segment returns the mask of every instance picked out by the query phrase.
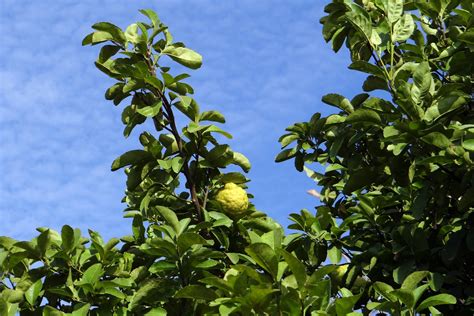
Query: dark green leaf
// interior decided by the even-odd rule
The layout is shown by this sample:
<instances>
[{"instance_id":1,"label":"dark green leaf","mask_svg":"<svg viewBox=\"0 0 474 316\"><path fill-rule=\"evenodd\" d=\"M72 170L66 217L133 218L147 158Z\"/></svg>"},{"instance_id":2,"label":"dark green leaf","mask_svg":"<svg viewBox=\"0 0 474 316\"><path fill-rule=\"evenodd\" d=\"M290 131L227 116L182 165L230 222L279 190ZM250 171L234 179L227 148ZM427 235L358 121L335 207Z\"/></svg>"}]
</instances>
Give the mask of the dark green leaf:
<instances>
[{"instance_id":1,"label":"dark green leaf","mask_svg":"<svg viewBox=\"0 0 474 316\"><path fill-rule=\"evenodd\" d=\"M439 132L432 132L420 138L427 143L435 146L439 148L445 149L451 145L451 142L448 137L443 134Z\"/></svg>"},{"instance_id":2,"label":"dark green leaf","mask_svg":"<svg viewBox=\"0 0 474 316\"><path fill-rule=\"evenodd\" d=\"M384 73L382 69L379 67L371 63L364 61L354 61L349 67L349 69L357 70L366 73L373 75L382 79L385 79Z\"/></svg>"},{"instance_id":3,"label":"dark green leaf","mask_svg":"<svg viewBox=\"0 0 474 316\"><path fill-rule=\"evenodd\" d=\"M280 252L283 257L288 265L289 268L295 277L296 280L299 288L303 289L307 278L305 265L292 254L283 249L280 249Z\"/></svg>"},{"instance_id":4,"label":"dark green leaf","mask_svg":"<svg viewBox=\"0 0 474 316\"><path fill-rule=\"evenodd\" d=\"M254 243L244 249L257 263L261 267L268 272L275 278L278 272L278 259L273 249L268 245L264 243Z\"/></svg>"},{"instance_id":5,"label":"dark green leaf","mask_svg":"<svg viewBox=\"0 0 474 316\"><path fill-rule=\"evenodd\" d=\"M246 158L243 154L234 151L233 154L233 163L241 167L244 172L249 172L251 167L251 166L250 162L247 157Z\"/></svg>"},{"instance_id":6,"label":"dark green leaf","mask_svg":"<svg viewBox=\"0 0 474 316\"><path fill-rule=\"evenodd\" d=\"M409 308L413 308L413 307L415 303L415 298L413 293L411 290L399 289L394 291L390 293L399 299L399 300Z\"/></svg>"},{"instance_id":7,"label":"dark green leaf","mask_svg":"<svg viewBox=\"0 0 474 316\"><path fill-rule=\"evenodd\" d=\"M156 308L153 308L148 312L145 314L143 315L146 316L165 316L167 315L167 311L163 308L159 307L154 307Z\"/></svg>"},{"instance_id":8,"label":"dark green leaf","mask_svg":"<svg viewBox=\"0 0 474 316\"><path fill-rule=\"evenodd\" d=\"M173 227L173 228L175 232L179 232L180 230L180 224L175 212L169 208L164 206L158 206L160 205L156 206L157 211L161 214L166 221L166 223Z\"/></svg>"},{"instance_id":9,"label":"dark green leaf","mask_svg":"<svg viewBox=\"0 0 474 316\"><path fill-rule=\"evenodd\" d=\"M199 234L191 232L185 232L179 236L177 241L180 252L182 254L194 245L203 245L207 244L207 241L202 237Z\"/></svg>"},{"instance_id":10,"label":"dark green leaf","mask_svg":"<svg viewBox=\"0 0 474 316\"><path fill-rule=\"evenodd\" d=\"M376 90L382 90L389 91L388 85L386 80L375 76L369 75L363 84L363 90L367 92L373 91Z\"/></svg>"},{"instance_id":11,"label":"dark green leaf","mask_svg":"<svg viewBox=\"0 0 474 316\"><path fill-rule=\"evenodd\" d=\"M350 315L354 308L354 306L360 298L361 294L358 294L360 295L356 295L347 297L338 298L335 300L335 304L336 310L337 315Z\"/></svg>"},{"instance_id":12,"label":"dark green leaf","mask_svg":"<svg viewBox=\"0 0 474 316\"><path fill-rule=\"evenodd\" d=\"M347 117L346 122L351 123L363 123L380 125L381 123L381 119L377 112L371 110L365 109L358 109L353 112Z\"/></svg>"},{"instance_id":13,"label":"dark green leaf","mask_svg":"<svg viewBox=\"0 0 474 316\"><path fill-rule=\"evenodd\" d=\"M297 149L295 148L291 148L293 149L286 149L282 151L276 156L275 161L276 162L281 162L292 158L296 155Z\"/></svg>"},{"instance_id":14,"label":"dark green leaf","mask_svg":"<svg viewBox=\"0 0 474 316\"><path fill-rule=\"evenodd\" d=\"M216 299L218 297L216 293L212 290L206 287L198 285L188 285L177 292L175 295L176 298L187 298L199 300L204 300L208 301Z\"/></svg>"},{"instance_id":15,"label":"dark green leaf","mask_svg":"<svg viewBox=\"0 0 474 316\"><path fill-rule=\"evenodd\" d=\"M119 46L113 45L105 45L101 48L100 52L99 57L97 61L100 63L103 63L110 59L113 56L121 49Z\"/></svg>"},{"instance_id":16,"label":"dark green leaf","mask_svg":"<svg viewBox=\"0 0 474 316\"><path fill-rule=\"evenodd\" d=\"M351 113L355 110L349 100L342 96L337 94L328 94L322 97L322 101L327 104L337 107L344 111L348 113Z\"/></svg>"},{"instance_id":17,"label":"dark green leaf","mask_svg":"<svg viewBox=\"0 0 474 316\"><path fill-rule=\"evenodd\" d=\"M225 123L225 119L223 115L220 112L216 111L204 111L206 112L202 112L200 116L199 121L213 121L221 123Z\"/></svg>"},{"instance_id":18,"label":"dark green leaf","mask_svg":"<svg viewBox=\"0 0 474 316\"><path fill-rule=\"evenodd\" d=\"M152 158L151 154L145 151L141 150L133 150L125 153L113 161L112 165L111 170L114 171L124 167L128 165L133 165L146 162Z\"/></svg>"}]
</instances>

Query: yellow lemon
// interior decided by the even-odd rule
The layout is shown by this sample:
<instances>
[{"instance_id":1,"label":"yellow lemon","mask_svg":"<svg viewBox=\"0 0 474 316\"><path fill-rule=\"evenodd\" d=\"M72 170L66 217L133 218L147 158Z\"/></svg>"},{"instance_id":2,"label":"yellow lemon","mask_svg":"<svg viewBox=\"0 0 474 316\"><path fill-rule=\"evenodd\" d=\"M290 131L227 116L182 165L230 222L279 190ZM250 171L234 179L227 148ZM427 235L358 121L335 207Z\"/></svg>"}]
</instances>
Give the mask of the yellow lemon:
<instances>
[{"instance_id":1,"label":"yellow lemon","mask_svg":"<svg viewBox=\"0 0 474 316\"><path fill-rule=\"evenodd\" d=\"M232 214L238 214L242 213L246 211L248 207L248 197L246 191L234 183L227 183L222 190L219 191L216 197L216 201L218 201L225 212Z\"/></svg>"}]
</instances>

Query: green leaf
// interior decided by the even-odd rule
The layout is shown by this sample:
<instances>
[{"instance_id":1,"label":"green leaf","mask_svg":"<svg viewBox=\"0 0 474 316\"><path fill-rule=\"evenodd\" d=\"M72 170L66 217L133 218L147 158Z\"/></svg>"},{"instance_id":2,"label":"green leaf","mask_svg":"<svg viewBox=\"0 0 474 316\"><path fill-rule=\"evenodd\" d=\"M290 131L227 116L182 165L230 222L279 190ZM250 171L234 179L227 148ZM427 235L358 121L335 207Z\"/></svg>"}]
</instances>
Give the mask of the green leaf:
<instances>
[{"instance_id":1,"label":"green leaf","mask_svg":"<svg viewBox=\"0 0 474 316\"><path fill-rule=\"evenodd\" d=\"M64 225L61 230L61 236L63 249L67 251L66 252L73 250L76 244L76 239L75 232L73 228L67 225Z\"/></svg>"},{"instance_id":2,"label":"green leaf","mask_svg":"<svg viewBox=\"0 0 474 316\"><path fill-rule=\"evenodd\" d=\"M251 166L250 162L247 157L246 158L243 154L234 151L233 154L233 163L241 167L244 172L249 172L251 168Z\"/></svg>"},{"instance_id":3,"label":"green leaf","mask_svg":"<svg viewBox=\"0 0 474 316\"><path fill-rule=\"evenodd\" d=\"M134 24L129 25L126 30L124 34L125 35L126 41L136 44L140 41L140 37L138 33L138 24L136 23L132 23Z\"/></svg>"},{"instance_id":4,"label":"green leaf","mask_svg":"<svg viewBox=\"0 0 474 316\"><path fill-rule=\"evenodd\" d=\"M97 282L104 273L105 272L102 267L102 263L96 263L88 268L84 273L81 279L78 283L78 285L88 284L93 285Z\"/></svg>"},{"instance_id":5,"label":"green leaf","mask_svg":"<svg viewBox=\"0 0 474 316\"><path fill-rule=\"evenodd\" d=\"M153 10L149 9L142 9L138 11L148 17L152 23L152 24L154 28L159 27L160 23L161 23L158 16Z\"/></svg>"},{"instance_id":6,"label":"green leaf","mask_svg":"<svg viewBox=\"0 0 474 316\"><path fill-rule=\"evenodd\" d=\"M206 128L206 132L213 132L218 133L224 136L229 139L232 139L232 135L229 133L224 131L218 127L214 125L211 125Z\"/></svg>"},{"instance_id":7,"label":"green leaf","mask_svg":"<svg viewBox=\"0 0 474 316\"><path fill-rule=\"evenodd\" d=\"M450 146L451 145L451 141L443 134L439 132L432 132L420 138L427 143L435 146L439 148L444 149Z\"/></svg>"},{"instance_id":8,"label":"green leaf","mask_svg":"<svg viewBox=\"0 0 474 316\"><path fill-rule=\"evenodd\" d=\"M158 91L163 91L163 82L157 78L155 77L145 77L144 80L154 88L160 90Z\"/></svg>"},{"instance_id":9,"label":"green leaf","mask_svg":"<svg viewBox=\"0 0 474 316\"><path fill-rule=\"evenodd\" d=\"M88 302L87 304L83 303L79 303L74 306L74 309L71 315L72 316L88 316L91 305Z\"/></svg>"},{"instance_id":10,"label":"green leaf","mask_svg":"<svg viewBox=\"0 0 474 316\"><path fill-rule=\"evenodd\" d=\"M39 279L31 285L25 293L25 298L27 301L31 306L35 306L39 295L42 289L43 284L42 283L41 279Z\"/></svg>"},{"instance_id":11,"label":"green leaf","mask_svg":"<svg viewBox=\"0 0 474 316\"><path fill-rule=\"evenodd\" d=\"M399 289L394 291L390 293L399 299L399 300L409 308L413 308L415 303L415 298L413 293L411 290Z\"/></svg>"},{"instance_id":12,"label":"green leaf","mask_svg":"<svg viewBox=\"0 0 474 316\"><path fill-rule=\"evenodd\" d=\"M225 167L229 164L233 162L233 153L228 145L217 145L208 152L205 156L206 159L201 162L201 164L205 164L209 166L220 168L224 168Z\"/></svg>"},{"instance_id":13,"label":"green leaf","mask_svg":"<svg viewBox=\"0 0 474 316\"><path fill-rule=\"evenodd\" d=\"M379 67L373 64L366 61L359 60L354 62L350 65L349 64L349 69L351 69L359 71L373 75L382 79L385 79L384 73L382 69Z\"/></svg>"},{"instance_id":14,"label":"green leaf","mask_svg":"<svg viewBox=\"0 0 474 316\"><path fill-rule=\"evenodd\" d=\"M44 307L43 311L42 316L63 316L66 314L61 311L58 310L51 306L48 305Z\"/></svg>"},{"instance_id":15,"label":"green leaf","mask_svg":"<svg viewBox=\"0 0 474 316\"><path fill-rule=\"evenodd\" d=\"M177 268L176 263L172 262L164 261L160 261L153 263L148 270L149 270L150 273L159 273L163 271L174 270Z\"/></svg>"},{"instance_id":16,"label":"green leaf","mask_svg":"<svg viewBox=\"0 0 474 316\"><path fill-rule=\"evenodd\" d=\"M146 316L165 316L167 315L167 311L163 308L159 307L154 307L156 308L153 308L148 312L145 314L143 315Z\"/></svg>"},{"instance_id":17,"label":"green leaf","mask_svg":"<svg viewBox=\"0 0 474 316\"><path fill-rule=\"evenodd\" d=\"M394 23L398 21L402 15L404 11L403 9L403 5L404 1L402 0L387 0L386 3L386 8L387 18L389 22L393 24Z\"/></svg>"},{"instance_id":18,"label":"green leaf","mask_svg":"<svg viewBox=\"0 0 474 316\"><path fill-rule=\"evenodd\" d=\"M416 89L412 89L412 91L416 90L418 95L417 96L417 102L424 100L426 95L427 95L432 84L432 79L430 66L427 62L423 62L418 65L413 74L413 79Z\"/></svg>"},{"instance_id":19,"label":"green leaf","mask_svg":"<svg viewBox=\"0 0 474 316\"><path fill-rule=\"evenodd\" d=\"M281 143L281 147L282 149L286 147L293 142L298 139L299 139L299 135L297 134L295 134L291 133L293 134L288 134L284 135L279 138L279 142Z\"/></svg>"},{"instance_id":20,"label":"green leaf","mask_svg":"<svg viewBox=\"0 0 474 316\"><path fill-rule=\"evenodd\" d=\"M359 299L361 295L361 294L357 295L347 297L337 298L335 301L335 306L337 315L347 315L347 316L351 315L355 305Z\"/></svg>"},{"instance_id":21,"label":"green leaf","mask_svg":"<svg viewBox=\"0 0 474 316\"><path fill-rule=\"evenodd\" d=\"M340 249L334 246L332 246L328 251L327 253L328 257L333 264L337 264L341 261L342 257L342 254Z\"/></svg>"},{"instance_id":22,"label":"green leaf","mask_svg":"<svg viewBox=\"0 0 474 316\"><path fill-rule=\"evenodd\" d=\"M216 260L210 259L197 263L198 264L194 265L194 268L204 269L208 269L218 266L220 262Z\"/></svg>"},{"instance_id":23,"label":"green leaf","mask_svg":"<svg viewBox=\"0 0 474 316\"><path fill-rule=\"evenodd\" d=\"M443 96L436 102L425 111L424 119L430 122L444 115L446 115L459 108L466 104L468 99L469 99L467 95L458 91L453 91ZM450 85L446 85L443 87L447 87Z\"/></svg>"},{"instance_id":24,"label":"green leaf","mask_svg":"<svg viewBox=\"0 0 474 316\"><path fill-rule=\"evenodd\" d=\"M392 38L392 42L401 41L405 41L409 39L415 29L415 24L411 15L409 14L405 14L395 24L393 28Z\"/></svg>"},{"instance_id":25,"label":"green leaf","mask_svg":"<svg viewBox=\"0 0 474 316\"><path fill-rule=\"evenodd\" d=\"M413 269L413 263L409 261L394 269L392 273L394 281L399 284L402 284L403 280L408 276Z\"/></svg>"},{"instance_id":26,"label":"green leaf","mask_svg":"<svg viewBox=\"0 0 474 316\"><path fill-rule=\"evenodd\" d=\"M0 247L6 250L10 250L14 245L14 244L18 242L18 241L12 238L5 236L0 236Z\"/></svg>"},{"instance_id":27,"label":"green leaf","mask_svg":"<svg viewBox=\"0 0 474 316\"><path fill-rule=\"evenodd\" d=\"M472 139L468 139L463 141L462 143L462 147L467 150L473 152L474 152L474 138Z\"/></svg>"},{"instance_id":28,"label":"green leaf","mask_svg":"<svg viewBox=\"0 0 474 316\"><path fill-rule=\"evenodd\" d=\"M372 33L372 24L371 19L366 10L355 4L352 4L352 11L346 13L347 20L352 24L364 35L367 40L370 40Z\"/></svg>"},{"instance_id":29,"label":"green leaf","mask_svg":"<svg viewBox=\"0 0 474 316\"><path fill-rule=\"evenodd\" d=\"M377 112L371 110L365 109L358 109L353 112L347 117L346 122L351 123L363 123L380 125L381 123L381 119Z\"/></svg>"},{"instance_id":30,"label":"green leaf","mask_svg":"<svg viewBox=\"0 0 474 316\"><path fill-rule=\"evenodd\" d=\"M156 302L156 297L162 295L161 289L162 291L163 285L158 280L154 279L148 279L140 284L137 291L134 294L130 300L129 307L130 310L133 311L138 307L139 307L141 303L151 299Z\"/></svg>"},{"instance_id":31,"label":"green leaf","mask_svg":"<svg viewBox=\"0 0 474 316\"><path fill-rule=\"evenodd\" d=\"M172 226L175 232L179 232L180 230L180 224L175 212L169 208L164 206L158 206L155 206L156 210L160 213L169 225Z\"/></svg>"},{"instance_id":32,"label":"green leaf","mask_svg":"<svg viewBox=\"0 0 474 316\"><path fill-rule=\"evenodd\" d=\"M426 299L422 302L419 305L416 309L417 312L420 312L429 307L433 306L449 304L456 304L456 298L452 295L442 293L444 294L440 294L432 296Z\"/></svg>"},{"instance_id":33,"label":"green leaf","mask_svg":"<svg viewBox=\"0 0 474 316\"><path fill-rule=\"evenodd\" d=\"M111 33L98 31L99 32L94 32L89 34L83 39L82 44L83 46L88 45L93 45L104 42L109 40L113 40L113 36L110 34Z\"/></svg>"},{"instance_id":34,"label":"green leaf","mask_svg":"<svg viewBox=\"0 0 474 316\"><path fill-rule=\"evenodd\" d=\"M146 162L152 158L151 154L145 151L141 150L132 150L125 153L113 161L111 168L112 171L114 171L124 167L128 165L133 165Z\"/></svg>"},{"instance_id":35,"label":"green leaf","mask_svg":"<svg viewBox=\"0 0 474 316\"><path fill-rule=\"evenodd\" d=\"M317 183L323 179L324 178L323 174L317 172L312 170L305 166L304 166L303 170L305 171L306 175Z\"/></svg>"},{"instance_id":36,"label":"green leaf","mask_svg":"<svg viewBox=\"0 0 474 316\"><path fill-rule=\"evenodd\" d=\"M295 278L300 289L304 289L305 283L307 278L305 265L292 254L283 249L280 249L280 252L283 257L288 265L289 268L295 277Z\"/></svg>"},{"instance_id":37,"label":"green leaf","mask_svg":"<svg viewBox=\"0 0 474 316\"><path fill-rule=\"evenodd\" d=\"M245 183L249 181L244 175L238 172L229 172L231 173L226 173L219 176L219 181L224 184L227 183L232 182L236 184L240 184Z\"/></svg>"},{"instance_id":38,"label":"green leaf","mask_svg":"<svg viewBox=\"0 0 474 316\"><path fill-rule=\"evenodd\" d=\"M282 162L289 159L293 158L296 154L297 153L297 149L295 148L291 148L293 149L286 149L282 151L276 156L275 161L276 162Z\"/></svg>"},{"instance_id":39,"label":"green leaf","mask_svg":"<svg viewBox=\"0 0 474 316\"><path fill-rule=\"evenodd\" d=\"M93 25L92 24L92 28L99 31L110 34L112 40L113 40L121 44L124 44L125 40L125 38L124 34L120 28L113 24L108 22L100 22Z\"/></svg>"},{"instance_id":40,"label":"green leaf","mask_svg":"<svg viewBox=\"0 0 474 316\"><path fill-rule=\"evenodd\" d=\"M225 119L223 115L220 112L216 111L204 111L206 112L202 112L199 118L199 121L212 121L221 123L225 123Z\"/></svg>"},{"instance_id":41,"label":"green leaf","mask_svg":"<svg viewBox=\"0 0 474 316\"><path fill-rule=\"evenodd\" d=\"M261 267L266 271L270 273L274 278L277 276L278 270L278 259L276 255L274 250L268 245L264 243L255 243L245 248L246 253L252 257L257 263Z\"/></svg>"},{"instance_id":42,"label":"green leaf","mask_svg":"<svg viewBox=\"0 0 474 316\"><path fill-rule=\"evenodd\" d=\"M179 236L177 242L180 253L182 254L194 245L203 245L207 244L207 242L203 237L196 233L190 232L185 232Z\"/></svg>"},{"instance_id":43,"label":"green leaf","mask_svg":"<svg viewBox=\"0 0 474 316\"><path fill-rule=\"evenodd\" d=\"M218 297L216 293L212 290L204 286L196 285L188 285L177 292L175 295L176 298L187 298L199 300L203 300L210 301L215 299Z\"/></svg>"},{"instance_id":44,"label":"green leaf","mask_svg":"<svg viewBox=\"0 0 474 316\"><path fill-rule=\"evenodd\" d=\"M410 290L414 290L423 279L428 276L429 272L427 271L415 271L406 277L402 284L401 288L403 289Z\"/></svg>"},{"instance_id":45,"label":"green leaf","mask_svg":"<svg viewBox=\"0 0 474 316\"><path fill-rule=\"evenodd\" d=\"M471 28L458 36L457 39L468 44L473 45L474 45L474 30L471 26Z\"/></svg>"},{"instance_id":46,"label":"green leaf","mask_svg":"<svg viewBox=\"0 0 474 316\"><path fill-rule=\"evenodd\" d=\"M353 113L354 109L352 105L348 99L338 94L328 94L322 97L322 101L327 104L337 107L344 111L348 113Z\"/></svg>"},{"instance_id":47,"label":"green leaf","mask_svg":"<svg viewBox=\"0 0 474 316\"><path fill-rule=\"evenodd\" d=\"M40 252L43 257L46 253L46 252L50 246L51 242L51 237L49 229L48 229L44 231L38 236L37 243L38 249Z\"/></svg>"},{"instance_id":48,"label":"green leaf","mask_svg":"<svg viewBox=\"0 0 474 316\"><path fill-rule=\"evenodd\" d=\"M140 108L139 107L136 111L142 115L148 117L152 117L156 116L159 112L162 106L162 102L160 101L151 106L147 106Z\"/></svg>"},{"instance_id":49,"label":"green leaf","mask_svg":"<svg viewBox=\"0 0 474 316\"><path fill-rule=\"evenodd\" d=\"M391 286L385 283L378 281L372 285L372 286L376 292L383 296L386 299L392 302L394 302L398 299L391 293L395 290Z\"/></svg>"},{"instance_id":50,"label":"green leaf","mask_svg":"<svg viewBox=\"0 0 474 316\"><path fill-rule=\"evenodd\" d=\"M182 65L192 69L197 69L201 67L202 63L202 56L194 51L188 48L182 47L168 46L160 53L168 55L172 59Z\"/></svg>"},{"instance_id":51,"label":"green leaf","mask_svg":"<svg viewBox=\"0 0 474 316\"><path fill-rule=\"evenodd\" d=\"M179 173L184 163L184 162L183 158L178 156L179 157L174 157L171 161L171 168L175 173Z\"/></svg>"},{"instance_id":52,"label":"green leaf","mask_svg":"<svg viewBox=\"0 0 474 316\"><path fill-rule=\"evenodd\" d=\"M376 90L382 90L389 91L388 85L386 80L378 77L370 75L366 79L363 84L363 90L367 92L373 91Z\"/></svg>"},{"instance_id":53,"label":"green leaf","mask_svg":"<svg viewBox=\"0 0 474 316\"><path fill-rule=\"evenodd\" d=\"M113 45L105 45L101 48L99 56L97 61L100 63L103 63L110 59L113 56L121 49L119 46Z\"/></svg>"},{"instance_id":54,"label":"green leaf","mask_svg":"<svg viewBox=\"0 0 474 316\"><path fill-rule=\"evenodd\" d=\"M365 187L373 183L379 174L376 169L368 168L363 168L356 170L352 173L344 186L343 192L346 194L349 194L357 190Z\"/></svg>"}]
</instances>

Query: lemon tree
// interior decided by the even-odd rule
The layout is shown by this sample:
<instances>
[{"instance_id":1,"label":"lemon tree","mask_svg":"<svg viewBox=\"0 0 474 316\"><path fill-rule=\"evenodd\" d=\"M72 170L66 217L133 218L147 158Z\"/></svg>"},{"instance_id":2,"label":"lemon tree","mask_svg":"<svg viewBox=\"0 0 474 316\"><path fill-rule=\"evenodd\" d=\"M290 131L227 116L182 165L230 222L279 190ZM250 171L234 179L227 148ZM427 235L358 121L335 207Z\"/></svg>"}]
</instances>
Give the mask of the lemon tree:
<instances>
[{"instance_id":1,"label":"lemon tree","mask_svg":"<svg viewBox=\"0 0 474 316\"><path fill-rule=\"evenodd\" d=\"M115 81L104 96L120 108L125 138L135 134L135 127L142 124L138 149L128 151L112 162L111 170L124 170L126 177L124 217L132 219L130 234L104 242L100 234L91 230L86 238L79 230L66 225L59 232L41 226L38 236L27 242L0 235L0 315L177 315L366 315L373 313L400 315L430 314L474 315L474 277L472 268L474 255L474 125L472 87L474 53L472 0L405 1L401 0L349 1L333 0L326 6L322 34L336 52L344 45L350 50L350 68L367 74L362 93L349 98L331 92L321 99L338 111L326 117L316 112L309 121L291 125L280 139L282 147L277 162L293 159L297 171L304 171L319 184L321 201L314 211L302 210L291 215L288 232L252 204L245 189L251 162L224 142L232 136L219 124L225 123L225 116L216 110L201 108L182 68L199 69L203 57L175 38L153 10L140 10L146 18L123 29L107 21L94 24L82 44L101 47L95 66ZM181 67L169 67L170 62L177 62Z\"/></svg>"}]
</instances>

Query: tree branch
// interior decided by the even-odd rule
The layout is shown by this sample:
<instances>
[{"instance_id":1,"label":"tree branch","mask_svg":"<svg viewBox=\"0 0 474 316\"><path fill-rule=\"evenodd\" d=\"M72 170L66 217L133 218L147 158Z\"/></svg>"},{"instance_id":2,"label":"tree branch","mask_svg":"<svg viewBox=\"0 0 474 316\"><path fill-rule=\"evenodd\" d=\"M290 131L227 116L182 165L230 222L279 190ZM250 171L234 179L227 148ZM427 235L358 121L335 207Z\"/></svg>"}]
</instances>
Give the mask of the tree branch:
<instances>
[{"instance_id":1,"label":"tree branch","mask_svg":"<svg viewBox=\"0 0 474 316\"><path fill-rule=\"evenodd\" d=\"M175 119L171 104L161 91L157 89L153 89L152 92L156 97L160 98L163 104L163 113L168 120L169 121L170 129L166 129L171 132L175 139L177 143L179 154L184 160L183 167L183 173L185 176L187 185L191 195L191 199L193 203L199 221L203 221L202 210L197 195L196 186L193 180L193 178L189 169L189 160L187 157L183 147L183 142L177 128ZM154 76L156 76L155 69L150 61L151 55L148 50L146 62L149 68L149 72ZM155 116L153 119L155 120Z\"/></svg>"}]
</instances>

